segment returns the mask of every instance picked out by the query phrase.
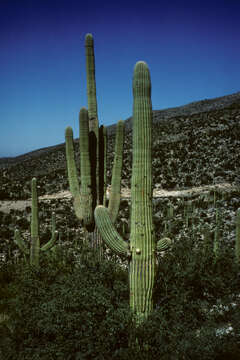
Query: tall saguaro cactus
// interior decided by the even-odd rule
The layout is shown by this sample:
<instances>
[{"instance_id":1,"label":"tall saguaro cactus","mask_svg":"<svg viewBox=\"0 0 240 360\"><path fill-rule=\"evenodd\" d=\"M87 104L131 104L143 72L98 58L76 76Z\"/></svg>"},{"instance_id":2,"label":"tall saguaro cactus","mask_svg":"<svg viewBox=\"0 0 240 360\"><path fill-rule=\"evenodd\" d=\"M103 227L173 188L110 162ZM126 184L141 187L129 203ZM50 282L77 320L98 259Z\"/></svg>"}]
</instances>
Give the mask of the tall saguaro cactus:
<instances>
[{"instance_id":1,"label":"tall saguaro cactus","mask_svg":"<svg viewBox=\"0 0 240 360\"><path fill-rule=\"evenodd\" d=\"M50 240L44 245L40 247L39 231L38 210L37 182L34 177L31 184L32 194L32 202L31 225L31 236L30 251L21 237L18 229L15 230L14 241L24 253L24 255L30 255L30 264L37 267L39 266L39 251L45 251L50 250L55 244L58 233L56 230L56 226L55 213L52 213L52 236Z\"/></svg>"},{"instance_id":2,"label":"tall saguaro cactus","mask_svg":"<svg viewBox=\"0 0 240 360\"><path fill-rule=\"evenodd\" d=\"M74 157L73 132L71 127L67 127L65 131L67 165L70 188L74 201L74 207L76 215L86 230L91 233L92 245L97 251L102 258L102 248L101 239L95 226L94 215L94 210L97 204L106 204L106 163L107 141L107 132L103 125L99 128L98 122L96 92L95 67L94 50L93 35L87 34L85 38L86 65L87 77L88 110L82 107L79 116L79 137L80 159L81 186L79 184L76 164ZM124 138L124 124L121 120L117 125L116 138L117 145L115 149L115 155L113 175L112 191L110 195L110 212L116 219L120 203L120 192L123 144Z\"/></svg>"},{"instance_id":3,"label":"tall saguaro cactus","mask_svg":"<svg viewBox=\"0 0 240 360\"><path fill-rule=\"evenodd\" d=\"M150 74L146 64L139 62L135 67L133 82L133 95L134 99L133 108L133 162L131 184L131 199L132 203L131 214L130 248L132 255L132 259L130 263L129 278L130 276L130 307L135 308L142 314L148 314L152 309L152 292L155 275L155 268L156 264L155 255L155 235L153 227L152 210L152 159L151 154L152 150L151 146L152 142L152 118L151 87Z\"/></svg>"},{"instance_id":4,"label":"tall saguaro cactus","mask_svg":"<svg viewBox=\"0 0 240 360\"><path fill-rule=\"evenodd\" d=\"M133 161L131 185L131 221L130 244L123 240L114 227L106 208L102 206L97 206L95 210L95 219L101 235L106 244L116 253L128 257L129 263L130 307L136 314L139 321L147 317L153 308L152 295L156 269L156 250L163 251L169 246L170 239L162 239L156 244L153 225L152 210L152 161L151 157L152 137L152 116L151 93L151 83L149 70L145 62L140 61L135 65L133 81L133 95L134 99L133 108Z\"/></svg>"}]
</instances>

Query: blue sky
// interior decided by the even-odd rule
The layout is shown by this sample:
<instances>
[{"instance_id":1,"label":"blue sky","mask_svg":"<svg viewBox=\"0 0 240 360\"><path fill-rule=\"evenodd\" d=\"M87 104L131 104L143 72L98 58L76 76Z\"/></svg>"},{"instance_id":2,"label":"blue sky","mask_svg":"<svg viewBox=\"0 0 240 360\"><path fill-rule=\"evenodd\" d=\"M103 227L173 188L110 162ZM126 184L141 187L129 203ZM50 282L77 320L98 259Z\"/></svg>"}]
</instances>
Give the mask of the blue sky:
<instances>
[{"instance_id":1,"label":"blue sky","mask_svg":"<svg viewBox=\"0 0 240 360\"><path fill-rule=\"evenodd\" d=\"M0 0L0 156L16 156L39 148L64 142L64 130L69 124L73 127L75 137L78 137L78 112L82 106L87 106L84 43L85 34L90 32L94 35L98 109L100 124L109 125L132 115L132 80L134 64L141 59L147 62L150 70L152 83L152 103L155 110L182 105L193 101L221 96L240 91L240 48L239 44L240 34L240 0L192 1L177 0L159 1L102 1L43 0Z\"/></svg>"}]
</instances>

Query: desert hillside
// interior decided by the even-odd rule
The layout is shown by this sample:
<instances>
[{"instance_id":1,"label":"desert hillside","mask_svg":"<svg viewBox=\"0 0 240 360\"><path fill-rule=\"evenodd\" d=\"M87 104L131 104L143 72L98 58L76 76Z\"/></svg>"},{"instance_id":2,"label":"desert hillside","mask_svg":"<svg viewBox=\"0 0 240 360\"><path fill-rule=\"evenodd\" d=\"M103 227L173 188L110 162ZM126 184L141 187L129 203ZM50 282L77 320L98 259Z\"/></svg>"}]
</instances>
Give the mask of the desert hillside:
<instances>
[{"instance_id":1,"label":"desert hillside","mask_svg":"<svg viewBox=\"0 0 240 360\"><path fill-rule=\"evenodd\" d=\"M153 111L153 183L155 187L166 189L175 189L226 182L237 185L240 181L239 159L240 149L240 93L209 100L198 101L181 107ZM30 181L32 177L37 176L40 195L49 194L68 189L68 184L66 171L65 148L64 143L41 149L13 158L0 158L0 199L27 199L30 195ZM124 187L130 187L131 169L131 118L126 120L124 152L124 163L122 181ZM111 171L114 149L115 126L108 126L108 183L110 184ZM76 156L78 156L78 146L76 146Z\"/></svg>"}]
</instances>

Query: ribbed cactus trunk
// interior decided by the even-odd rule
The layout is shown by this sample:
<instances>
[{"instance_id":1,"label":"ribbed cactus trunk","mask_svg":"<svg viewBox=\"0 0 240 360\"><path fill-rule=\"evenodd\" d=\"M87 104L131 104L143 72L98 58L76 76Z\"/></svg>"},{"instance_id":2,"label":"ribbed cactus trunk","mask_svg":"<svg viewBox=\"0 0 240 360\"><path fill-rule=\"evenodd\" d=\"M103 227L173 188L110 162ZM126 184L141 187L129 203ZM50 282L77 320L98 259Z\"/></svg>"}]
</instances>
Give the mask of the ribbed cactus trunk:
<instances>
[{"instance_id":1,"label":"ribbed cactus trunk","mask_svg":"<svg viewBox=\"0 0 240 360\"><path fill-rule=\"evenodd\" d=\"M79 115L79 140L81 137L81 141L79 141L80 155L80 162L81 184L81 188L80 192L81 204L78 205L79 211L82 211L81 217L83 222L86 229L90 229L94 227L93 206L93 200L91 186L92 186L91 181L91 166L89 154L89 119L88 112L86 108L81 108Z\"/></svg>"},{"instance_id":2,"label":"ribbed cactus trunk","mask_svg":"<svg viewBox=\"0 0 240 360\"><path fill-rule=\"evenodd\" d=\"M109 203L108 208L111 219L113 223L115 223L117 218L121 197L121 178L123 159L123 155L124 133L124 122L120 119L117 124L116 132L115 147L115 154L112 173L111 190L111 195L109 199Z\"/></svg>"},{"instance_id":3,"label":"ribbed cactus trunk","mask_svg":"<svg viewBox=\"0 0 240 360\"><path fill-rule=\"evenodd\" d=\"M236 234L235 251L235 257L238 264L240 264L240 209L238 209L236 215Z\"/></svg>"},{"instance_id":4,"label":"ribbed cactus trunk","mask_svg":"<svg viewBox=\"0 0 240 360\"><path fill-rule=\"evenodd\" d=\"M138 323L147 318L153 308L153 301L152 296L156 270L156 251L166 251L170 246L172 241L168 238L162 238L156 243L153 225L152 208L152 158L151 160L152 146L152 120L151 87L150 74L146 63L142 62L138 62L134 68L133 89L134 102L133 109L133 162L131 186L131 222L130 243L126 242L118 233L115 228L108 209L103 206L97 206L94 213L97 226L105 243L117 254L128 258L129 262L130 307L136 315Z\"/></svg>"},{"instance_id":5,"label":"ribbed cactus trunk","mask_svg":"<svg viewBox=\"0 0 240 360\"><path fill-rule=\"evenodd\" d=\"M131 186L131 199L132 203L131 214L131 223L130 248L132 255L129 277L130 281L130 307L137 313L138 317L146 317L151 311L153 307L152 298L152 294L155 275L155 268L156 264L155 255L155 235L153 227L152 210L152 145L152 116L151 93L151 84L149 71L147 65L143 62L138 62L134 68L133 89L134 102L133 107L133 158Z\"/></svg>"},{"instance_id":6,"label":"ribbed cactus trunk","mask_svg":"<svg viewBox=\"0 0 240 360\"><path fill-rule=\"evenodd\" d=\"M92 177L97 182L94 184L95 190L95 194L93 201L96 201L97 205L101 203L100 196L99 173L99 126L97 106L96 90L95 67L94 41L92 34L86 34L85 39L86 66L87 86L88 110L89 120L90 148L89 146L92 168Z\"/></svg>"}]
</instances>

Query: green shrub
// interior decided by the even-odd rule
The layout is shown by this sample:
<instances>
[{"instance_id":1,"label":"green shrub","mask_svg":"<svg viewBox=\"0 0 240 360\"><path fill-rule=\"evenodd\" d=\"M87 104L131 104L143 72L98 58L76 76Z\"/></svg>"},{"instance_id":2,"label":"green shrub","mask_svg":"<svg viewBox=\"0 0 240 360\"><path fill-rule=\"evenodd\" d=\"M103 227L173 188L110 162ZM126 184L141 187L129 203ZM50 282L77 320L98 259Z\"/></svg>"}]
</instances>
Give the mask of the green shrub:
<instances>
[{"instance_id":1,"label":"green shrub","mask_svg":"<svg viewBox=\"0 0 240 360\"><path fill-rule=\"evenodd\" d=\"M167 254L158 257L159 267L154 294L155 308L150 317L137 329L134 325L134 319L129 310L128 299L128 276L126 270L112 261L100 263L96 261L89 248L81 248L81 254L75 254L76 249L59 249L52 258L43 257L38 271L23 263L1 266L0 271L0 310L9 314L10 320L0 324L0 347L5 360L60 359L74 360L81 359L165 359L200 359L202 360L240 359L239 268L234 262L234 251L226 246L222 249L216 262L212 251L204 252L197 240L190 237L183 241L178 240Z\"/></svg>"},{"instance_id":2,"label":"green shrub","mask_svg":"<svg viewBox=\"0 0 240 360\"><path fill-rule=\"evenodd\" d=\"M77 266L70 261L63 264L54 260L44 260L38 272L29 266L24 265L13 268L9 286L9 292L2 297L1 305L7 309L11 319L12 333L5 332L8 356L9 359L114 359L114 352L128 347L128 335L131 318L128 308L128 294L126 272L112 263L106 263L100 264L96 262L86 260Z\"/></svg>"}]
</instances>

